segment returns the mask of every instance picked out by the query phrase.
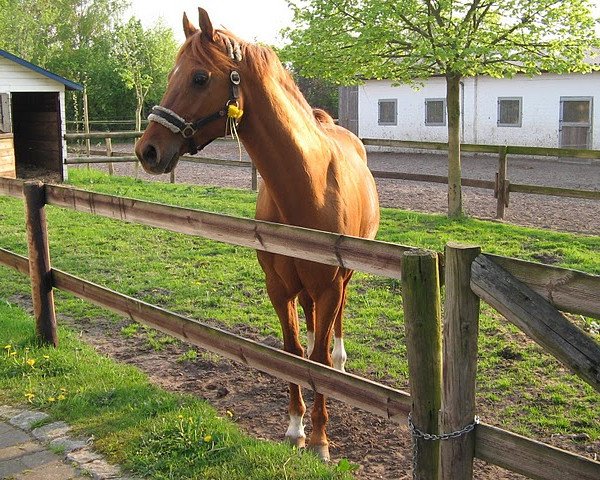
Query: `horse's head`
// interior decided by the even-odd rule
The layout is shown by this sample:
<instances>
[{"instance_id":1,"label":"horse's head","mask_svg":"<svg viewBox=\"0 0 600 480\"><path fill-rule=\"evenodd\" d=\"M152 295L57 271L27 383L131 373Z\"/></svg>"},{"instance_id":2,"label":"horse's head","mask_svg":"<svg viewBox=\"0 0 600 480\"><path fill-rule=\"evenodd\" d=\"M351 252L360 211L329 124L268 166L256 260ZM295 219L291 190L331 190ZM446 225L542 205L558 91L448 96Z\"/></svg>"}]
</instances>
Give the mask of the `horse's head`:
<instances>
[{"instance_id":1,"label":"horse's head","mask_svg":"<svg viewBox=\"0 0 600 480\"><path fill-rule=\"evenodd\" d=\"M239 42L223 32L214 30L206 10L199 8L199 29L192 25L184 13L183 26L186 39L177 56L175 65L169 75L167 88L160 105L154 107L149 117L149 124L135 148L136 155L147 172L157 174L169 172L174 169L180 156L186 152L195 153L216 138L225 135L228 122L237 122L241 114L241 101L239 89L240 77L238 69L242 54Z\"/></svg>"}]
</instances>

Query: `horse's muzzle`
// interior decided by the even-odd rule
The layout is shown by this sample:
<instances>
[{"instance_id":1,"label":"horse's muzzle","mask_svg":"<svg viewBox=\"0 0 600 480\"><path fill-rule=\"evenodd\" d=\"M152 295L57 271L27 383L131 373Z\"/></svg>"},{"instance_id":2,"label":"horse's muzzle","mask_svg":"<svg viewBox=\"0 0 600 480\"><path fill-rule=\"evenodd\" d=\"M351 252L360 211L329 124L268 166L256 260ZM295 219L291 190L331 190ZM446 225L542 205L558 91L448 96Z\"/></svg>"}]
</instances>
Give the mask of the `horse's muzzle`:
<instances>
[{"instance_id":1,"label":"horse's muzzle","mask_svg":"<svg viewBox=\"0 0 600 480\"><path fill-rule=\"evenodd\" d=\"M146 172L152 174L160 174L172 172L179 158L179 151L161 151L160 147L155 145L152 143L141 140L137 143L135 150L136 155Z\"/></svg>"}]
</instances>

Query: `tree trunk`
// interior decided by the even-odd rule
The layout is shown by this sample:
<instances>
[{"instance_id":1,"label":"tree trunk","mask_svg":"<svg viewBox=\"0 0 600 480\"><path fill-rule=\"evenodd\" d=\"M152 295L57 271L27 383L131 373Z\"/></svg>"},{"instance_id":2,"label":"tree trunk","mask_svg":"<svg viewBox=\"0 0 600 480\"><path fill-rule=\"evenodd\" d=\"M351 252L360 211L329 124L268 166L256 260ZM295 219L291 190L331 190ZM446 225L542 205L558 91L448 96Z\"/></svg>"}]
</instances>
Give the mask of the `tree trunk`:
<instances>
[{"instance_id":1,"label":"tree trunk","mask_svg":"<svg viewBox=\"0 0 600 480\"><path fill-rule=\"evenodd\" d=\"M461 166L460 137L460 83L461 75L450 72L446 74L447 92L448 136L448 216L454 218L462 216Z\"/></svg>"},{"instance_id":2,"label":"tree trunk","mask_svg":"<svg viewBox=\"0 0 600 480\"><path fill-rule=\"evenodd\" d=\"M137 131L141 131L141 118L143 107L143 97L138 96L137 101L135 117L135 130Z\"/></svg>"}]
</instances>

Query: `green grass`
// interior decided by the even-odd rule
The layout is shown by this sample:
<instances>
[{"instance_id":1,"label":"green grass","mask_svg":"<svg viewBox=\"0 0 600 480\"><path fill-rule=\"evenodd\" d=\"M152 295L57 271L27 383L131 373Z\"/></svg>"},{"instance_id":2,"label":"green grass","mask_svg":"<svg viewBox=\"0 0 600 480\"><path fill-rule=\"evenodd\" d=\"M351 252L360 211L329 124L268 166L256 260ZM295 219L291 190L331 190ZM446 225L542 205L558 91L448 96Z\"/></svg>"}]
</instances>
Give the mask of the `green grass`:
<instances>
[{"instance_id":1,"label":"green grass","mask_svg":"<svg viewBox=\"0 0 600 480\"><path fill-rule=\"evenodd\" d=\"M189 479L194 478L227 479L337 479L350 478L347 462L328 467L310 454L301 454L286 445L255 440L241 433L235 424L227 418L220 417L210 405L193 397L168 393L151 384L145 375L135 368L119 364L99 355L90 347L78 340L75 332L60 328L60 348L41 347L32 336L33 319L17 307L0 302L0 403L14 404L28 402L35 408L47 411L53 418L65 420L74 427L73 435L95 436L95 448L106 453L112 461L118 462L137 474L157 479Z\"/></svg>"},{"instance_id":2,"label":"green grass","mask_svg":"<svg viewBox=\"0 0 600 480\"><path fill-rule=\"evenodd\" d=\"M142 226L129 224L48 206L49 233L53 266L124 293L204 321L227 328L243 324L257 335L280 335L279 323L266 296L263 275L251 250ZM596 393L489 308L484 306L481 317L479 351L478 408L484 420L524 434L545 438L555 433L586 433L593 440L600 438L600 404ZM383 209L379 239L441 251L448 240L480 244L484 251L528 260L551 259L557 265L600 275L600 237L569 234L469 219L452 221L443 216ZM357 273L350 285L345 327L350 371L383 380L396 387L407 388L407 370L400 288L399 281ZM248 217L253 217L255 193L240 190L143 182L81 169L71 171L71 181L75 186L100 192ZM0 246L26 255L26 244L22 201L0 196ZM56 293L57 312L76 318L110 316L107 312L61 292ZM0 268L0 298L10 299L29 294L27 278L5 268ZM588 329L596 328L591 319L571 316L579 325ZM149 334L149 341L153 348L161 349L162 337Z\"/></svg>"}]
</instances>

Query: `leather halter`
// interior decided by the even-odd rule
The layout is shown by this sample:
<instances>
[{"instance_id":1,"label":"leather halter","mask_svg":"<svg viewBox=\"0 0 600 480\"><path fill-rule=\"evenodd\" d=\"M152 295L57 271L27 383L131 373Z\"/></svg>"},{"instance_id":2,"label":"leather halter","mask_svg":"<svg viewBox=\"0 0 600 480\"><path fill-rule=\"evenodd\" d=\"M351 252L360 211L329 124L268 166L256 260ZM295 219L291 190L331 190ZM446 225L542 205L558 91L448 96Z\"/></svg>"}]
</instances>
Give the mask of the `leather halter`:
<instances>
[{"instance_id":1,"label":"leather halter","mask_svg":"<svg viewBox=\"0 0 600 480\"><path fill-rule=\"evenodd\" d=\"M199 148L194 141L193 137L201 127L215 120L228 116L228 110L230 105L234 105L238 106L239 92L239 87L241 80L240 73L236 70L232 70L229 75L230 85L230 98L225 104L223 108L218 111L192 122L188 122L182 117L173 111L159 105L154 106L148 118L149 121L153 121L160 124L175 133L181 133L184 139L188 139L189 151L190 154L194 154L200 149L204 148L207 144L204 145Z\"/></svg>"}]
</instances>

